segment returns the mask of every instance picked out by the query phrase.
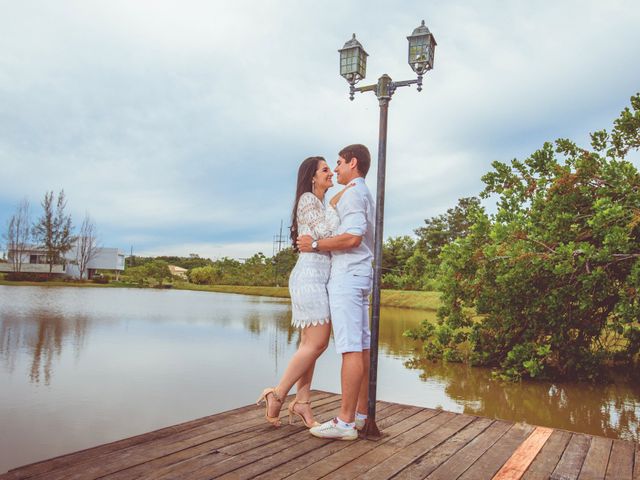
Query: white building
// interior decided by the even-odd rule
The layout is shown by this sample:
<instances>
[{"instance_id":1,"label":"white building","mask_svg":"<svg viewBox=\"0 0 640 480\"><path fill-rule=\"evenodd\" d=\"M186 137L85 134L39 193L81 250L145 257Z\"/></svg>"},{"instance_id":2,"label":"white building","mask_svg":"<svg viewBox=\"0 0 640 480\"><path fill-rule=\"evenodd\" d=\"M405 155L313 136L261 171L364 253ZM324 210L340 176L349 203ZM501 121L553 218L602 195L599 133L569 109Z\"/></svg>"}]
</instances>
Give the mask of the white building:
<instances>
[{"instance_id":1,"label":"white building","mask_svg":"<svg viewBox=\"0 0 640 480\"><path fill-rule=\"evenodd\" d=\"M108 270L113 272L117 281L120 273L125 270L125 255L116 248L98 248L95 257L88 262L87 267L87 272L85 272L85 278L91 279L97 270ZM68 262L66 269L66 274L73 277L80 278L80 272L76 260L76 254L77 250L75 246L64 256Z\"/></svg>"},{"instance_id":2,"label":"white building","mask_svg":"<svg viewBox=\"0 0 640 480\"><path fill-rule=\"evenodd\" d=\"M120 273L125 270L125 254L116 248L98 248L95 257L88 263L85 278L91 279L97 270L107 270L112 272L117 280ZM49 266L46 254L46 250L38 247L30 247L22 253L22 264L21 271L31 273L49 273ZM66 253L64 258L65 262L61 264L54 264L52 273L63 274L71 277L80 278L80 272L76 260L77 252L77 248L75 245L70 251ZM8 263L0 263L0 272L9 272L13 271L13 267L12 260L15 253L11 250L8 251Z\"/></svg>"}]
</instances>

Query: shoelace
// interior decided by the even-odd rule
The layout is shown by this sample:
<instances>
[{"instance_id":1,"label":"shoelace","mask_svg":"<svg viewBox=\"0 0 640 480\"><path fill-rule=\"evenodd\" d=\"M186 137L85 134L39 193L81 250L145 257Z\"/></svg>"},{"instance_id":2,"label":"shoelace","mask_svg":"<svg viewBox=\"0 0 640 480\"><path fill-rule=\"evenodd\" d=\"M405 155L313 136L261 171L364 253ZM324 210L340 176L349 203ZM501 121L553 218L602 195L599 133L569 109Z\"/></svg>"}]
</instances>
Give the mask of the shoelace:
<instances>
[{"instance_id":1,"label":"shoelace","mask_svg":"<svg viewBox=\"0 0 640 480\"><path fill-rule=\"evenodd\" d=\"M348 431L351 429L347 428L340 427L336 421L332 419L330 422L321 425L320 429L323 431L333 429L338 429L344 431Z\"/></svg>"}]
</instances>

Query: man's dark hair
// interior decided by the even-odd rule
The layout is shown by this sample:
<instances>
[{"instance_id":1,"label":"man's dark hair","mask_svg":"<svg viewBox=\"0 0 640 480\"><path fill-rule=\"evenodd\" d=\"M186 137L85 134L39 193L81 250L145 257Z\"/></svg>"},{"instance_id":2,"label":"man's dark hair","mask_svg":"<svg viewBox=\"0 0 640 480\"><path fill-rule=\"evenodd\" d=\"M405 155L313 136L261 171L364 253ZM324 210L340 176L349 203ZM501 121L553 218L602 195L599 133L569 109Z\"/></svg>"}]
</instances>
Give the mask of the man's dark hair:
<instances>
[{"instance_id":1,"label":"man's dark hair","mask_svg":"<svg viewBox=\"0 0 640 480\"><path fill-rule=\"evenodd\" d=\"M357 158L357 168L362 177L366 177L370 167L371 161L370 153L367 147L361 144L353 144L343 148L339 153L339 156L343 158L348 163L350 163L352 158Z\"/></svg>"}]
</instances>

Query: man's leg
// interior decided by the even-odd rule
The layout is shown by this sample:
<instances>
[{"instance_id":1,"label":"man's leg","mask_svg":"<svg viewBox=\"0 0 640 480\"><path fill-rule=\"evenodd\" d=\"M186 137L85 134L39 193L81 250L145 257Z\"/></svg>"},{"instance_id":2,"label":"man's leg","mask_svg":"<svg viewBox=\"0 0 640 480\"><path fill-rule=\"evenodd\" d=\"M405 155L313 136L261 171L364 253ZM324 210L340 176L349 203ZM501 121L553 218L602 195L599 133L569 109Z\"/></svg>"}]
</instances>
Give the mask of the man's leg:
<instances>
[{"instance_id":1,"label":"man's leg","mask_svg":"<svg viewBox=\"0 0 640 480\"><path fill-rule=\"evenodd\" d=\"M368 414L368 403L369 383L370 361L370 350L368 349L362 352L363 373L362 378L360 385L358 397L357 412L364 415Z\"/></svg>"},{"instance_id":2,"label":"man's leg","mask_svg":"<svg viewBox=\"0 0 640 480\"><path fill-rule=\"evenodd\" d=\"M342 388L342 399L341 406L338 418L344 422L351 423L355 421L355 413L364 373L363 356L363 352L348 352L342 354L341 386Z\"/></svg>"},{"instance_id":3,"label":"man's leg","mask_svg":"<svg viewBox=\"0 0 640 480\"><path fill-rule=\"evenodd\" d=\"M361 281L353 275L347 275L331 279L328 286L335 346L338 353L342 354L341 382L342 398L340 411L337 418L321 425L310 429L311 434L318 437L345 440L354 440L358 438L357 431L353 426L343 424L355 424L355 414L365 369L363 358L363 338L361 325L362 313L362 292Z\"/></svg>"},{"instance_id":4,"label":"man's leg","mask_svg":"<svg viewBox=\"0 0 640 480\"><path fill-rule=\"evenodd\" d=\"M351 424L354 420L360 387L364 370L362 359L362 350L360 329L361 301L360 287L353 275L346 275L331 279L328 287L335 345L338 352L342 355L341 384L342 401L338 419Z\"/></svg>"}]
</instances>

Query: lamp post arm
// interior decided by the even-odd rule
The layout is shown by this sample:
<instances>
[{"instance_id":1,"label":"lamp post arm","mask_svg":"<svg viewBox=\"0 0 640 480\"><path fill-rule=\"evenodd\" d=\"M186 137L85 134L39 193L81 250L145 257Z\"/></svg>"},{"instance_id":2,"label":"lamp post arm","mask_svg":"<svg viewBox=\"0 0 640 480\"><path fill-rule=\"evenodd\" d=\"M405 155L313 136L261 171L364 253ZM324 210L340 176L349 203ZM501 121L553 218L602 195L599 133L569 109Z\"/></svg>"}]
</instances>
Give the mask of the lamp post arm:
<instances>
[{"instance_id":1,"label":"lamp post arm","mask_svg":"<svg viewBox=\"0 0 640 480\"><path fill-rule=\"evenodd\" d=\"M392 83L392 87L394 91L398 87L409 86L415 84L417 85L417 90L420 91L422 90L422 85L423 75L419 74L417 78L412 80L399 81L395 82Z\"/></svg>"},{"instance_id":2,"label":"lamp post arm","mask_svg":"<svg viewBox=\"0 0 640 480\"><path fill-rule=\"evenodd\" d=\"M370 85L354 88L354 91L358 92L375 91L377 87L377 84L374 84Z\"/></svg>"},{"instance_id":3,"label":"lamp post arm","mask_svg":"<svg viewBox=\"0 0 640 480\"><path fill-rule=\"evenodd\" d=\"M369 91L375 92L378 99L386 98L390 98L398 87L410 86L416 84L418 92L422 90L422 85L423 75L419 74L417 78L412 80L393 81L386 73L379 78L377 83L360 87L355 87L355 83L350 85L350 100L353 100L356 92L363 93Z\"/></svg>"},{"instance_id":4,"label":"lamp post arm","mask_svg":"<svg viewBox=\"0 0 640 480\"><path fill-rule=\"evenodd\" d=\"M370 85L359 87L355 87L355 84L350 84L350 100L353 101L355 93L358 92L362 93L368 91L375 91L377 87L377 84Z\"/></svg>"}]
</instances>

